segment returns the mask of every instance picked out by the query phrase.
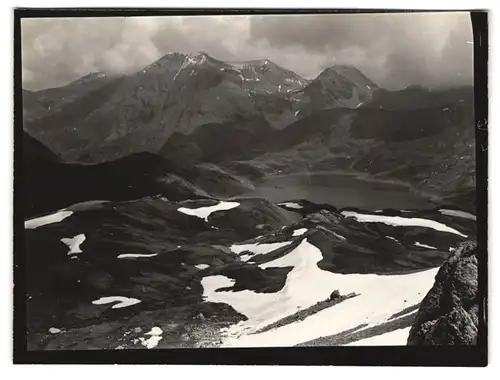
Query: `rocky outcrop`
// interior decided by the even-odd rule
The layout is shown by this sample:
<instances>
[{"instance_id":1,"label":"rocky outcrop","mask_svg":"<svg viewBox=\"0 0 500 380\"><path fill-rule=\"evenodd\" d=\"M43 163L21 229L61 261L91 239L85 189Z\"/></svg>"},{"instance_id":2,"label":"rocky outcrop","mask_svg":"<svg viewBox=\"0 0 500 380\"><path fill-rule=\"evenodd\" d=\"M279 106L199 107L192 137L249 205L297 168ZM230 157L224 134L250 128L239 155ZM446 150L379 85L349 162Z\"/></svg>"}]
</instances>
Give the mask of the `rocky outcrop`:
<instances>
[{"instance_id":1,"label":"rocky outcrop","mask_svg":"<svg viewBox=\"0 0 500 380\"><path fill-rule=\"evenodd\" d=\"M476 345L478 330L479 295L478 290L478 263L476 243L466 242L457 248L439 270L434 285L422 302L407 341L408 345Z\"/></svg>"}]
</instances>

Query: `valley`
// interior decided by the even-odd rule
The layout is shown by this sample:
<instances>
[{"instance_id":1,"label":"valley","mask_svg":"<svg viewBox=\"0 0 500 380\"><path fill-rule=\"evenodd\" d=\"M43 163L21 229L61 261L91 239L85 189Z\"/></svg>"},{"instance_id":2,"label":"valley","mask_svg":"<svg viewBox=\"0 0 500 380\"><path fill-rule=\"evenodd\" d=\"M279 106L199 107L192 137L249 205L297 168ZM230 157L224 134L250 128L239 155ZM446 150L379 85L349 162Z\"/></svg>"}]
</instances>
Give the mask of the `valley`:
<instances>
[{"instance_id":1,"label":"valley","mask_svg":"<svg viewBox=\"0 0 500 380\"><path fill-rule=\"evenodd\" d=\"M266 59L227 63L200 52L190 54L170 53L135 73L117 76L107 73L92 73L57 89L24 91L22 137L18 145L22 152L23 209L26 267L28 350L147 349L199 347L261 347L335 345L406 345L413 324L444 263L464 246L476 241L474 115L472 88L466 86L431 90L414 85L394 92L381 88L353 66L335 65L324 69L316 78L307 79Z\"/></svg>"}]
</instances>

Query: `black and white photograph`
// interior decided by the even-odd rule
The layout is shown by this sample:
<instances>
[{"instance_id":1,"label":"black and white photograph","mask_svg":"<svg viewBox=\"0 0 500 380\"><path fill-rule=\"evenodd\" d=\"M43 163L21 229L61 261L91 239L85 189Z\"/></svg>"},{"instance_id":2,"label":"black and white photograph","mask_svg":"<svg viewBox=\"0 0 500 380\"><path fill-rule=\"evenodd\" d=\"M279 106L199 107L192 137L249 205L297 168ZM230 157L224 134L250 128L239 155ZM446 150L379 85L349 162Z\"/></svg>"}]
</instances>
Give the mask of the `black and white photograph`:
<instances>
[{"instance_id":1,"label":"black and white photograph","mask_svg":"<svg viewBox=\"0 0 500 380\"><path fill-rule=\"evenodd\" d=\"M176 349L235 348L400 347L480 346L486 343L486 240L486 218L477 207L486 196L485 158L478 158L480 131L486 132L487 119L479 123L478 98L487 110L487 88L477 89L477 52L488 46L469 11L385 12L191 13L135 14L76 12L65 15L25 10L19 21L15 116L15 224L16 306L22 308L24 349L29 352L131 351L145 353Z\"/></svg>"}]
</instances>

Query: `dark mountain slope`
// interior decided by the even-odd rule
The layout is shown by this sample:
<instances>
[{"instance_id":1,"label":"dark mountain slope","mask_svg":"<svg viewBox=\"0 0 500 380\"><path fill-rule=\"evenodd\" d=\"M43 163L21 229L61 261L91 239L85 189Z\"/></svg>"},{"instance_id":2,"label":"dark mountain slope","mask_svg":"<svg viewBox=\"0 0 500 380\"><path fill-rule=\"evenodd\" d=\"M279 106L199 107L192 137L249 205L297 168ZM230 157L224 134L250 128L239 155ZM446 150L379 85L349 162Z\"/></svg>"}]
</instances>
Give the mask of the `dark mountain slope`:
<instances>
[{"instance_id":1,"label":"dark mountain slope","mask_svg":"<svg viewBox=\"0 0 500 380\"><path fill-rule=\"evenodd\" d=\"M37 161L54 163L61 162L60 157L54 153L48 148L30 135L24 131L22 139L23 151L23 158L24 162L28 162L31 164L36 163Z\"/></svg>"},{"instance_id":2,"label":"dark mountain slope","mask_svg":"<svg viewBox=\"0 0 500 380\"><path fill-rule=\"evenodd\" d=\"M77 122L85 120L109 98L123 83L123 78L116 78L112 77L102 81L97 79L88 86L85 80L79 81L69 85L70 89L64 88L54 90L56 94L34 93L37 97L36 103L46 108L44 114L31 117L24 116L24 129L64 158L65 152L85 145L95 139L106 139L105 127L89 129ZM44 90L48 92L52 90Z\"/></svg>"},{"instance_id":3,"label":"dark mountain slope","mask_svg":"<svg viewBox=\"0 0 500 380\"><path fill-rule=\"evenodd\" d=\"M469 104L473 104L473 99L474 93L472 87L466 86L436 90L432 90L422 87L413 85L402 90L394 91L390 91L379 88L373 95L372 100L363 104L363 107L378 108L389 110L407 110L437 107L445 108L451 104L457 104L462 103Z\"/></svg>"},{"instance_id":4,"label":"dark mountain slope","mask_svg":"<svg viewBox=\"0 0 500 380\"><path fill-rule=\"evenodd\" d=\"M273 129L265 119L255 117L237 120L230 122L221 124L217 123L208 124L199 128L189 135L185 135L180 133L174 133L160 150L159 154L173 161L181 163L186 162L217 162L238 160L252 158L263 142L267 140L273 133Z\"/></svg>"},{"instance_id":5,"label":"dark mountain slope","mask_svg":"<svg viewBox=\"0 0 500 380\"><path fill-rule=\"evenodd\" d=\"M373 94L379 87L355 67L346 65L335 65L324 70L304 88L296 92L296 97L306 104L300 106L300 116L305 116L324 109L339 107L356 108L363 103L372 99Z\"/></svg>"},{"instance_id":6,"label":"dark mountain slope","mask_svg":"<svg viewBox=\"0 0 500 380\"><path fill-rule=\"evenodd\" d=\"M161 195L172 200L196 199L201 197L218 196L231 196L248 190L252 185L246 178L246 174L240 175L213 165L202 164L192 165L188 162L169 161L155 154L146 152L133 154L119 159L98 164L78 164L64 163L47 148L24 132L23 145L23 184L25 204L24 216L28 217L62 208L76 203L96 200L121 201L156 195Z\"/></svg>"},{"instance_id":7,"label":"dark mountain slope","mask_svg":"<svg viewBox=\"0 0 500 380\"><path fill-rule=\"evenodd\" d=\"M139 198L144 196L160 194L173 199L182 199L207 195L182 179L172 176L172 170L167 161L153 154L147 153L135 154L116 161L93 165L70 164L62 162L47 148L24 132L23 143L23 186L25 205L24 216L28 217L38 214L56 210L80 202L98 200L125 200Z\"/></svg>"},{"instance_id":8,"label":"dark mountain slope","mask_svg":"<svg viewBox=\"0 0 500 380\"><path fill-rule=\"evenodd\" d=\"M25 122L30 122L40 118L60 112L64 107L81 99L118 79L118 76L100 72L90 73L66 85L57 88L53 88L37 91L33 91L23 90L24 114Z\"/></svg>"}]
</instances>

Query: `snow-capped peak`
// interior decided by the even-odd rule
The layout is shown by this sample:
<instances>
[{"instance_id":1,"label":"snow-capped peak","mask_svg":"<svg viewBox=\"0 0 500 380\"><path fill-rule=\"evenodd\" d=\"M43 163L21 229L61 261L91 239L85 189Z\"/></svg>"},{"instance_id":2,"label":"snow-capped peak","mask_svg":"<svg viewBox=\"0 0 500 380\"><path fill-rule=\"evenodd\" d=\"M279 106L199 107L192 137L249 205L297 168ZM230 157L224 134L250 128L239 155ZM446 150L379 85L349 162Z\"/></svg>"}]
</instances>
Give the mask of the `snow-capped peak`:
<instances>
[{"instance_id":1,"label":"snow-capped peak","mask_svg":"<svg viewBox=\"0 0 500 380\"><path fill-rule=\"evenodd\" d=\"M202 52L197 52L199 53L192 53L188 55L186 59L192 64L202 64L206 62L207 61L207 57L206 53Z\"/></svg>"}]
</instances>

